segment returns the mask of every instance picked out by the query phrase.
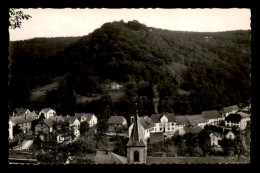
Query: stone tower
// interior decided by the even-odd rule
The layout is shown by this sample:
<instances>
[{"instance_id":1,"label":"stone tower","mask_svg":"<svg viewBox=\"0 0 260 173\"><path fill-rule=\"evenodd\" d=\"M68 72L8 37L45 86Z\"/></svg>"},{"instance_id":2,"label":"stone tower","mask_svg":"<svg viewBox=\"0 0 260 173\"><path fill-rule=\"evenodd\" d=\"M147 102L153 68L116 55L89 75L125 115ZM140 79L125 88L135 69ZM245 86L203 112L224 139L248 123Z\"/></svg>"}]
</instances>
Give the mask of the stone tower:
<instances>
[{"instance_id":1,"label":"stone tower","mask_svg":"<svg viewBox=\"0 0 260 173\"><path fill-rule=\"evenodd\" d=\"M139 121L139 117L137 112L134 118L134 123L130 138L126 146L127 148L127 163L138 164L144 164L146 163L147 151L147 143L144 137L140 122Z\"/></svg>"}]
</instances>

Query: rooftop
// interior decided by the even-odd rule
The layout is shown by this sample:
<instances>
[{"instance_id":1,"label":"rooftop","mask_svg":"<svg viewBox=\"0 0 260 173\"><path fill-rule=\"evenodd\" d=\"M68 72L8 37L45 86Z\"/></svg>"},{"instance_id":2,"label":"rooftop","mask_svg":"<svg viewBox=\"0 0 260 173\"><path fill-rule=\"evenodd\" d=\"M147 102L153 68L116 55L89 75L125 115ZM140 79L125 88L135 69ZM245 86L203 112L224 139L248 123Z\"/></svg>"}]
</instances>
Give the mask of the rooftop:
<instances>
[{"instance_id":1,"label":"rooftop","mask_svg":"<svg viewBox=\"0 0 260 173\"><path fill-rule=\"evenodd\" d=\"M124 117L122 116L111 116L108 120L108 124L118 124L123 125L123 122L126 121Z\"/></svg>"},{"instance_id":2,"label":"rooftop","mask_svg":"<svg viewBox=\"0 0 260 173\"><path fill-rule=\"evenodd\" d=\"M225 107L223 108L224 112L225 113L229 113L233 111L238 111L239 109L240 108L236 105L232 105L234 106Z\"/></svg>"}]
</instances>

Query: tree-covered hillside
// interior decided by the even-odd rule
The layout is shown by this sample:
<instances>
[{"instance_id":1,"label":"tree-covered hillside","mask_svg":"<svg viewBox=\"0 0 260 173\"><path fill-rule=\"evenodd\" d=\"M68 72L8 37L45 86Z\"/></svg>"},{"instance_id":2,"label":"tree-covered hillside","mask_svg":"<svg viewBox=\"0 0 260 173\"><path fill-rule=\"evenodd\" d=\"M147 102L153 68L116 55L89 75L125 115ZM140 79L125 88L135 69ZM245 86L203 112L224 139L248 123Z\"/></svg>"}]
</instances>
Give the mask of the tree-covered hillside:
<instances>
[{"instance_id":1,"label":"tree-covered hillside","mask_svg":"<svg viewBox=\"0 0 260 173\"><path fill-rule=\"evenodd\" d=\"M16 49L10 58L26 62L26 56L30 56L37 63L41 66L47 67L45 71L38 72L34 79L36 82L40 82L43 76L47 75L52 78L66 74L68 77L66 83L70 83L67 88L80 95L86 95L90 93L98 93L104 95L106 102L101 105L107 110L109 106L109 111L126 116L134 111L134 102L138 99L139 111L140 114L152 114L157 107L159 112L174 112L179 114L194 113L198 113L203 110L218 109L224 106L245 102L249 99L250 89L250 31L235 31L207 33L171 31L148 27L136 21L131 21L127 23L122 21L118 22L107 23L90 34L81 38L71 44L62 51L57 51L53 52L53 49L38 48L39 52L45 51L49 52L48 56L35 55L34 47L26 51L22 48ZM111 103L104 84L113 81L118 82L124 86L125 93L124 97L117 101ZM100 105L103 99L75 106L76 110L97 112L95 105ZM19 62L14 69L14 77L19 74L25 77L29 75L26 71L19 72L21 65ZM56 97L54 93L49 93L52 97ZM28 86L32 85L29 81ZM19 87L14 89L18 91Z\"/></svg>"}]
</instances>

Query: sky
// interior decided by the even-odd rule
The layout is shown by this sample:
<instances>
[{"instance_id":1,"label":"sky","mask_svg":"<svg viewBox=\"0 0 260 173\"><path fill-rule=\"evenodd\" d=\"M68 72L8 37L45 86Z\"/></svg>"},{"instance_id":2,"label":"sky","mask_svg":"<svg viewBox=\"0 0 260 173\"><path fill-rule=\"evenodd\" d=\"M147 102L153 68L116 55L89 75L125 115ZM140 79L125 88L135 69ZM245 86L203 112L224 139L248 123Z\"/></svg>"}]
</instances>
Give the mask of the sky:
<instances>
[{"instance_id":1,"label":"sky","mask_svg":"<svg viewBox=\"0 0 260 173\"><path fill-rule=\"evenodd\" d=\"M146 26L177 31L213 32L237 30L246 30L251 29L250 25L251 21L250 20L251 14L250 9L240 9L236 8L226 9L151 9L68 9L70 8L62 9L37 9L20 9L26 14L30 15L32 18L22 21L22 27L14 30L9 28L10 41L30 39L37 37L56 37L79 36L87 35L96 29L101 27L104 23L123 20L126 22L136 20L146 25Z\"/></svg>"}]
</instances>

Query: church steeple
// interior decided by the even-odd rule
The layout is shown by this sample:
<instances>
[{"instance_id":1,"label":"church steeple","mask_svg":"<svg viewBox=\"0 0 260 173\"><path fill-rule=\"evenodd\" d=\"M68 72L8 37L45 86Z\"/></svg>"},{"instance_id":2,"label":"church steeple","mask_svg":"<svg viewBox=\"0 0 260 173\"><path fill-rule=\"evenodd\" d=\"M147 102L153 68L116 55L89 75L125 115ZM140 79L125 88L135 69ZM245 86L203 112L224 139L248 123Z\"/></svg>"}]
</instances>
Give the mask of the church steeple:
<instances>
[{"instance_id":1,"label":"church steeple","mask_svg":"<svg viewBox=\"0 0 260 173\"><path fill-rule=\"evenodd\" d=\"M141 125L139 121L138 110L136 110L136 114L134 118L134 122L133 124L131 136L130 135L129 141L126 146L127 146L127 155L128 163L146 163L147 145L147 143L145 139L144 138L142 130L143 130Z\"/></svg>"}]
</instances>

